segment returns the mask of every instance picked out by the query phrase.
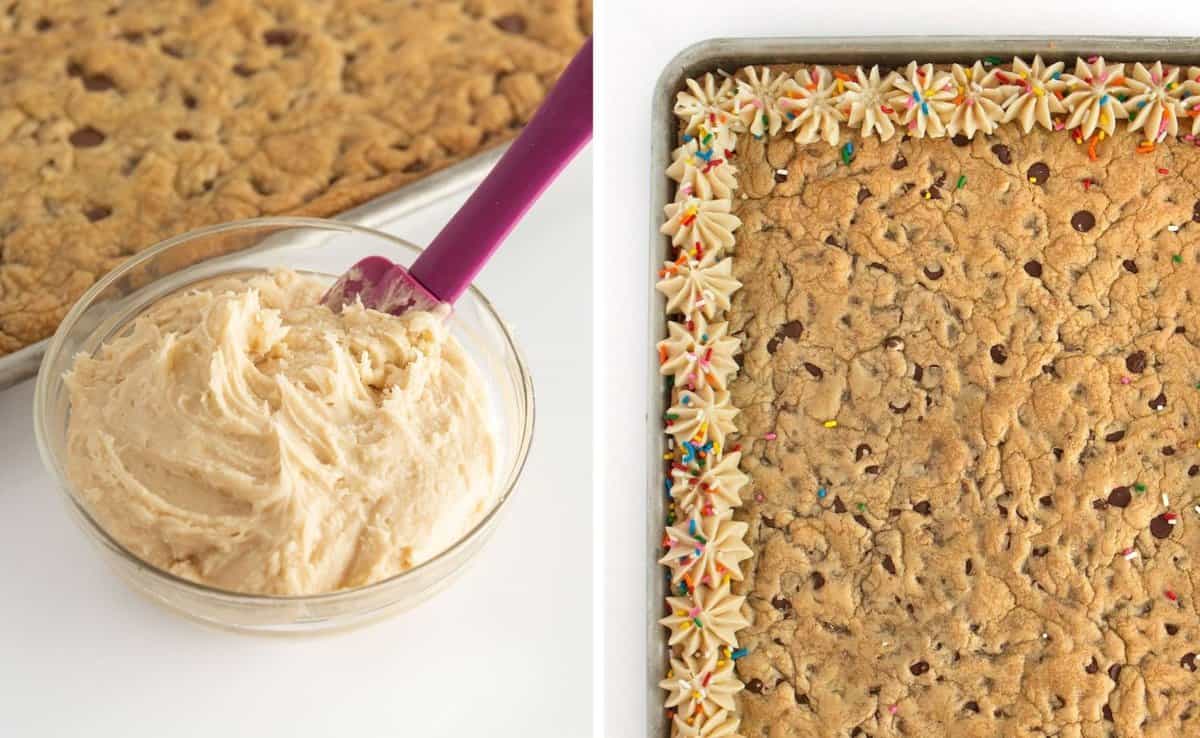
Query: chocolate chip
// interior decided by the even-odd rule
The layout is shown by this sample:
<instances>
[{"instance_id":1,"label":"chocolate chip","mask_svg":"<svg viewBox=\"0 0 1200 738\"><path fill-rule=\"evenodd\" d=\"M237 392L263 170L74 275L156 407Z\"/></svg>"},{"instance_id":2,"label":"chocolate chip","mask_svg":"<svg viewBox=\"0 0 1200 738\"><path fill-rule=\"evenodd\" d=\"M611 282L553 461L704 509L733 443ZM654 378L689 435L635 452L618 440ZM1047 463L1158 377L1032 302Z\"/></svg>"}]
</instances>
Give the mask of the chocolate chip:
<instances>
[{"instance_id":1,"label":"chocolate chip","mask_svg":"<svg viewBox=\"0 0 1200 738\"><path fill-rule=\"evenodd\" d=\"M1096 222L1095 217L1090 211L1082 210L1073 214L1070 221L1073 228L1079 232L1088 232L1094 227Z\"/></svg>"},{"instance_id":2,"label":"chocolate chip","mask_svg":"<svg viewBox=\"0 0 1200 738\"><path fill-rule=\"evenodd\" d=\"M913 506L914 511L922 515L928 516L931 515L931 503L928 501L920 501Z\"/></svg>"},{"instance_id":3,"label":"chocolate chip","mask_svg":"<svg viewBox=\"0 0 1200 738\"><path fill-rule=\"evenodd\" d=\"M1060 448L1053 448L1052 451L1056 458L1056 460L1061 461L1063 456L1063 450Z\"/></svg>"},{"instance_id":4,"label":"chocolate chip","mask_svg":"<svg viewBox=\"0 0 1200 738\"><path fill-rule=\"evenodd\" d=\"M1051 376L1057 376L1057 370L1053 364L1047 364L1042 366L1042 372Z\"/></svg>"},{"instance_id":5,"label":"chocolate chip","mask_svg":"<svg viewBox=\"0 0 1200 738\"><path fill-rule=\"evenodd\" d=\"M819 572L812 572L811 578L814 590L820 590L826 583L825 577Z\"/></svg>"},{"instance_id":6,"label":"chocolate chip","mask_svg":"<svg viewBox=\"0 0 1200 738\"><path fill-rule=\"evenodd\" d=\"M1113 663L1109 668L1107 672L1109 676L1112 681L1117 682L1122 668L1120 664Z\"/></svg>"},{"instance_id":7,"label":"chocolate chip","mask_svg":"<svg viewBox=\"0 0 1200 738\"><path fill-rule=\"evenodd\" d=\"M1181 658L1180 663L1181 667L1193 672L1197 670L1196 659L1196 654L1193 652L1188 652Z\"/></svg>"},{"instance_id":8,"label":"chocolate chip","mask_svg":"<svg viewBox=\"0 0 1200 738\"><path fill-rule=\"evenodd\" d=\"M1031 277L1040 278L1043 272L1042 264L1034 259L1025 263L1024 268L1025 272Z\"/></svg>"},{"instance_id":9,"label":"chocolate chip","mask_svg":"<svg viewBox=\"0 0 1200 738\"><path fill-rule=\"evenodd\" d=\"M100 145L105 139L105 135L94 128L88 126L75 131L70 135L69 140L72 145L79 148L90 148Z\"/></svg>"},{"instance_id":10,"label":"chocolate chip","mask_svg":"<svg viewBox=\"0 0 1200 738\"><path fill-rule=\"evenodd\" d=\"M1108 508L1108 504L1105 500L1095 499L1092 504L1093 508L1097 510L1104 510Z\"/></svg>"},{"instance_id":11,"label":"chocolate chip","mask_svg":"<svg viewBox=\"0 0 1200 738\"><path fill-rule=\"evenodd\" d=\"M1200 199L1194 204L1193 217L1193 222L1200 222Z\"/></svg>"},{"instance_id":12,"label":"chocolate chip","mask_svg":"<svg viewBox=\"0 0 1200 738\"><path fill-rule=\"evenodd\" d=\"M929 199L936 200L943 199L940 190L936 187L931 187L925 190L922 190L920 194L923 199Z\"/></svg>"},{"instance_id":13,"label":"chocolate chip","mask_svg":"<svg viewBox=\"0 0 1200 738\"><path fill-rule=\"evenodd\" d=\"M1164 409L1167 404L1167 399L1164 392L1160 392L1157 396L1148 402L1150 409L1158 411Z\"/></svg>"},{"instance_id":14,"label":"chocolate chip","mask_svg":"<svg viewBox=\"0 0 1200 738\"><path fill-rule=\"evenodd\" d=\"M931 269L930 267L926 267L923 269L925 276L931 280L940 280L944 275L944 270L939 264Z\"/></svg>"},{"instance_id":15,"label":"chocolate chip","mask_svg":"<svg viewBox=\"0 0 1200 738\"><path fill-rule=\"evenodd\" d=\"M883 264L879 262L871 262L868 266L869 269L873 269L881 271L885 273L889 273L888 268Z\"/></svg>"},{"instance_id":16,"label":"chocolate chip","mask_svg":"<svg viewBox=\"0 0 1200 738\"><path fill-rule=\"evenodd\" d=\"M1162 539L1168 538L1171 534L1173 527L1167 519L1164 513L1152 519L1150 523L1150 531L1155 538Z\"/></svg>"},{"instance_id":17,"label":"chocolate chip","mask_svg":"<svg viewBox=\"0 0 1200 738\"><path fill-rule=\"evenodd\" d=\"M784 170L776 170L774 174L774 179L776 183L782 183L787 181L788 177L788 173Z\"/></svg>"},{"instance_id":18,"label":"chocolate chip","mask_svg":"<svg viewBox=\"0 0 1200 738\"><path fill-rule=\"evenodd\" d=\"M1113 722L1113 715L1110 707L1107 703L1102 706L1102 714L1105 720L1109 722Z\"/></svg>"},{"instance_id":19,"label":"chocolate chip","mask_svg":"<svg viewBox=\"0 0 1200 738\"><path fill-rule=\"evenodd\" d=\"M1189 477L1194 477L1200 474L1200 465L1192 465L1187 472Z\"/></svg>"},{"instance_id":20,"label":"chocolate chip","mask_svg":"<svg viewBox=\"0 0 1200 738\"><path fill-rule=\"evenodd\" d=\"M1167 456L1172 456L1176 453L1176 449L1171 446L1164 446L1161 450L1162 455Z\"/></svg>"},{"instance_id":21,"label":"chocolate chip","mask_svg":"<svg viewBox=\"0 0 1200 738\"><path fill-rule=\"evenodd\" d=\"M893 560L890 555L885 555L883 559L882 564L883 568L891 574L896 575L897 571Z\"/></svg>"},{"instance_id":22,"label":"chocolate chip","mask_svg":"<svg viewBox=\"0 0 1200 738\"><path fill-rule=\"evenodd\" d=\"M773 355L782 341L782 339L776 336L768 340L766 348L768 353Z\"/></svg>"},{"instance_id":23,"label":"chocolate chip","mask_svg":"<svg viewBox=\"0 0 1200 738\"><path fill-rule=\"evenodd\" d=\"M85 215L90 222L95 222L109 217L112 213L111 208L104 206L94 206L84 211Z\"/></svg>"},{"instance_id":24,"label":"chocolate chip","mask_svg":"<svg viewBox=\"0 0 1200 738\"><path fill-rule=\"evenodd\" d=\"M990 347L990 356L993 362L1002 365L1007 361L1007 355L1006 350L1003 345L997 344Z\"/></svg>"},{"instance_id":25,"label":"chocolate chip","mask_svg":"<svg viewBox=\"0 0 1200 738\"><path fill-rule=\"evenodd\" d=\"M183 98L183 103L186 108L191 109L195 109L198 103L196 98L190 94L186 94Z\"/></svg>"},{"instance_id":26,"label":"chocolate chip","mask_svg":"<svg viewBox=\"0 0 1200 738\"><path fill-rule=\"evenodd\" d=\"M903 414L910 408L910 403L906 403L902 405L895 405L889 401L888 406L891 411L895 414Z\"/></svg>"},{"instance_id":27,"label":"chocolate chip","mask_svg":"<svg viewBox=\"0 0 1200 738\"><path fill-rule=\"evenodd\" d=\"M1141 373L1146 369L1147 363L1146 352L1138 350L1128 355L1125 362L1127 370L1134 373Z\"/></svg>"},{"instance_id":28,"label":"chocolate chip","mask_svg":"<svg viewBox=\"0 0 1200 738\"><path fill-rule=\"evenodd\" d=\"M1093 674L1097 673L1099 670L1098 662L1096 660L1094 656L1088 665L1086 665L1084 669L1086 673Z\"/></svg>"},{"instance_id":29,"label":"chocolate chip","mask_svg":"<svg viewBox=\"0 0 1200 738\"><path fill-rule=\"evenodd\" d=\"M1107 442L1114 443L1118 442L1124 438L1125 434L1125 430L1120 430L1108 434L1104 437Z\"/></svg>"},{"instance_id":30,"label":"chocolate chip","mask_svg":"<svg viewBox=\"0 0 1200 738\"><path fill-rule=\"evenodd\" d=\"M860 461L864 458L872 454L872 449L868 444L862 443L855 450L855 461Z\"/></svg>"},{"instance_id":31,"label":"chocolate chip","mask_svg":"<svg viewBox=\"0 0 1200 738\"><path fill-rule=\"evenodd\" d=\"M40 32L45 32L53 27L53 23L49 18L42 17L37 20L35 24L35 29Z\"/></svg>"},{"instance_id":32,"label":"chocolate chip","mask_svg":"<svg viewBox=\"0 0 1200 738\"><path fill-rule=\"evenodd\" d=\"M1048 495L1039 498L1040 504L1045 507L1052 508L1054 507L1054 501L1052 497Z\"/></svg>"},{"instance_id":33,"label":"chocolate chip","mask_svg":"<svg viewBox=\"0 0 1200 738\"><path fill-rule=\"evenodd\" d=\"M789 600L781 595L777 595L771 599L771 605L781 612L786 613L792 610L793 606Z\"/></svg>"},{"instance_id":34,"label":"chocolate chip","mask_svg":"<svg viewBox=\"0 0 1200 738\"><path fill-rule=\"evenodd\" d=\"M904 344L903 340L897 336L889 336L884 339L883 344L884 348L891 350L903 350Z\"/></svg>"},{"instance_id":35,"label":"chocolate chip","mask_svg":"<svg viewBox=\"0 0 1200 738\"><path fill-rule=\"evenodd\" d=\"M864 473L868 474L877 475L880 471L880 466L876 465L871 465L864 468Z\"/></svg>"},{"instance_id":36,"label":"chocolate chip","mask_svg":"<svg viewBox=\"0 0 1200 738\"><path fill-rule=\"evenodd\" d=\"M1010 149L1005 144L996 144L991 147L992 153L997 157L1002 164L1008 165L1012 163L1012 157Z\"/></svg>"},{"instance_id":37,"label":"chocolate chip","mask_svg":"<svg viewBox=\"0 0 1200 738\"><path fill-rule=\"evenodd\" d=\"M764 687L763 682L757 678L752 678L746 683L745 687L746 691L756 694L762 694Z\"/></svg>"},{"instance_id":38,"label":"chocolate chip","mask_svg":"<svg viewBox=\"0 0 1200 738\"><path fill-rule=\"evenodd\" d=\"M526 29L526 20L521 14L510 14L495 19L493 22L495 26L504 32L518 34L523 33Z\"/></svg>"},{"instance_id":39,"label":"chocolate chip","mask_svg":"<svg viewBox=\"0 0 1200 738\"><path fill-rule=\"evenodd\" d=\"M919 364L914 364L913 378L918 384L922 380L924 371L923 367Z\"/></svg>"},{"instance_id":40,"label":"chocolate chip","mask_svg":"<svg viewBox=\"0 0 1200 738\"><path fill-rule=\"evenodd\" d=\"M1040 185L1046 182L1050 175L1050 170L1048 165L1043 162L1037 162L1028 168L1027 175L1031 183Z\"/></svg>"},{"instance_id":41,"label":"chocolate chip","mask_svg":"<svg viewBox=\"0 0 1200 738\"><path fill-rule=\"evenodd\" d=\"M1169 636L1173 636L1177 634L1179 630L1179 625L1169 623L1164 625L1166 631Z\"/></svg>"},{"instance_id":42,"label":"chocolate chip","mask_svg":"<svg viewBox=\"0 0 1200 738\"><path fill-rule=\"evenodd\" d=\"M826 237L825 242L828 245L840 248L840 245L834 236L832 234Z\"/></svg>"},{"instance_id":43,"label":"chocolate chip","mask_svg":"<svg viewBox=\"0 0 1200 738\"><path fill-rule=\"evenodd\" d=\"M976 701L972 700L965 703L964 709L976 713L980 713L981 709L979 705Z\"/></svg>"},{"instance_id":44,"label":"chocolate chip","mask_svg":"<svg viewBox=\"0 0 1200 738\"><path fill-rule=\"evenodd\" d=\"M1122 262L1122 266L1129 272L1134 274L1138 273L1138 268L1134 260L1127 259Z\"/></svg>"},{"instance_id":45,"label":"chocolate chip","mask_svg":"<svg viewBox=\"0 0 1200 738\"><path fill-rule=\"evenodd\" d=\"M236 74L242 77L249 77L255 74L255 70L244 64L239 63L232 68L232 71Z\"/></svg>"},{"instance_id":46,"label":"chocolate chip","mask_svg":"<svg viewBox=\"0 0 1200 738\"><path fill-rule=\"evenodd\" d=\"M919 676L928 672L930 667L926 661L918 661L910 666L910 672L915 676Z\"/></svg>"},{"instance_id":47,"label":"chocolate chip","mask_svg":"<svg viewBox=\"0 0 1200 738\"><path fill-rule=\"evenodd\" d=\"M968 137L960 133L953 136L951 140L954 145L960 147L964 147L969 145L970 141Z\"/></svg>"},{"instance_id":48,"label":"chocolate chip","mask_svg":"<svg viewBox=\"0 0 1200 738\"><path fill-rule=\"evenodd\" d=\"M1120 508L1125 508L1131 503L1132 496L1128 486L1118 486L1111 491L1107 499L1108 504Z\"/></svg>"},{"instance_id":49,"label":"chocolate chip","mask_svg":"<svg viewBox=\"0 0 1200 738\"><path fill-rule=\"evenodd\" d=\"M83 73L83 67L77 62L73 61L69 61L66 70L69 77L80 77Z\"/></svg>"},{"instance_id":50,"label":"chocolate chip","mask_svg":"<svg viewBox=\"0 0 1200 738\"><path fill-rule=\"evenodd\" d=\"M810 375L819 380L823 378L823 370L814 364L805 361L804 367Z\"/></svg>"},{"instance_id":51,"label":"chocolate chip","mask_svg":"<svg viewBox=\"0 0 1200 738\"><path fill-rule=\"evenodd\" d=\"M842 501L841 502L840 496L835 496L833 506L834 512L840 514L845 513L847 509Z\"/></svg>"},{"instance_id":52,"label":"chocolate chip","mask_svg":"<svg viewBox=\"0 0 1200 738\"><path fill-rule=\"evenodd\" d=\"M91 91L103 91L115 88L115 84L111 78L103 74L91 75L82 77L82 83L85 89Z\"/></svg>"},{"instance_id":53,"label":"chocolate chip","mask_svg":"<svg viewBox=\"0 0 1200 738\"><path fill-rule=\"evenodd\" d=\"M870 525L864 516L856 514L853 518L856 523L865 528L870 529Z\"/></svg>"},{"instance_id":54,"label":"chocolate chip","mask_svg":"<svg viewBox=\"0 0 1200 738\"><path fill-rule=\"evenodd\" d=\"M193 134L189 131L182 129L175 131L174 136L175 139L181 141L189 141L193 139Z\"/></svg>"},{"instance_id":55,"label":"chocolate chip","mask_svg":"<svg viewBox=\"0 0 1200 738\"><path fill-rule=\"evenodd\" d=\"M796 339L800 338L803 332L803 324L799 321L794 320L786 323L781 326L780 331L785 337L792 339Z\"/></svg>"},{"instance_id":56,"label":"chocolate chip","mask_svg":"<svg viewBox=\"0 0 1200 738\"><path fill-rule=\"evenodd\" d=\"M891 165L892 170L900 170L905 168L909 163L902 153L898 153Z\"/></svg>"},{"instance_id":57,"label":"chocolate chip","mask_svg":"<svg viewBox=\"0 0 1200 738\"><path fill-rule=\"evenodd\" d=\"M973 560L968 558L965 562L964 569L966 575L970 576L973 572Z\"/></svg>"},{"instance_id":58,"label":"chocolate chip","mask_svg":"<svg viewBox=\"0 0 1200 738\"><path fill-rule=\"evenodd\" d=\"M294 42L297 37L296 31L276 28L263 32L263 41L268 45L286 46Z\"/></svg>"},{"instance_id":59,"label":"chocolate chip","mask_svg":"<svg viewBox=\"0 0 1200 738\"><path fill-rule=\"evenodd\" d=\"M1039 547L1034 547L1031 551L1032 556L1039 558L1046 556L1048 553L1049 548L1045 546L1041 546Z\"/></svg>"},{"instance_id":60,"label":"chocolate chip","mask_svg":"<svg viewBox=\"0 0 1200 738\"><path fill-rule=\"evenodd\" d=\"M865 187L860 187L860 188L857 194L857 203L860 204L864 202L867 199L872 196L871 191Z\"/></svg>"}]
</instances>

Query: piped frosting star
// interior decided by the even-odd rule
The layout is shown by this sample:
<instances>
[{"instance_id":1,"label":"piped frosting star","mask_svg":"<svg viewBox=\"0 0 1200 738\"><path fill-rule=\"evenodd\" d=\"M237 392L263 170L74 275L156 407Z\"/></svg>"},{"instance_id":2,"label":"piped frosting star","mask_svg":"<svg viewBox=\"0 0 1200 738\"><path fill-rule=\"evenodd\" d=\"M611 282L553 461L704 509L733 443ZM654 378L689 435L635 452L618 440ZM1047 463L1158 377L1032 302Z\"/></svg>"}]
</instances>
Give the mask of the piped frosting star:
<instances>
[{"instance_id":1,"label":"piped frosting star","mask_svg":"<svg viewBox=\"0 0 1200 738\"><path fill-rule=\"evenodd\" d=\"M672 738L743 738L738 732L739 720L732 711L720 710L710 715L702 714L685 718L681 717L678 713L672 718Z\"/></svg>"},{"instance_id":2,"label":"piped frosting star","mask_svg":"<svg viewBox=\"0 0 1200 738\"><path fill-rule=\"evenodd\" d=\"M1001 85L985 72L982 62L976 61L972 68L953 63L951 74L958 93L953 101L955 108L946 125L947 134L953 136L961 133L971 140L977 131L987 135L992 134L1005 114L1000 103L1009 95L1009 87Z\"/></svg>"},{"instance_id":3,"label":"piped frosting star","mask_svg":"<svg viewBox=\"0 0 1200 738\"><path fill-rule=\"evenodd\" d=\"M721 515L742 504L739 494L750 478L739 469L741 452L734 452L720 458L716 463L703 467L698 464L675 464L671 472L672 482L669 492L676 505L686 514L696 511L703 515Z\"/></svg>"},{"instance_id":4,"label":"piped frosting star","mask_svg":"<svg viewBox=\"0 0 1200 738\"><path fill-rule=\"evenodd\" d=\"M1036 123L1047 129L1054 129L1053 115L1065 113L1066 109L1059 95L1066 90L1067 82L1062 79L1063 61L1046 66L1040 56L1036 54L1032 66L1019 58L1014 57L1011 70L1004 70L997 67L988 73L988 81L1000 85L1010 85L1007 97L1002 102L1004 116L1001 122L1006 123L1016 120L1027 134Z\"/></svg>"},{"instance_id":5,"label":"piped frosting star","mask_svg":"<svg viewBox=\"0 0 1200 738\"><path fill-rule=\"evenodd\" d=\"M684 248L690 248L700 244L703 253L714 253L733 246L735 242L733 232L741 223L740 219L731 213L732 205L730 199L705 200L693 195L686 195L681 199L666 205L664 209L667 220L660 229L661 233L671 236L673 245Z\"/></svg>"},{"instance_id":6,"label":"piped frosting star","mask_svg":"<svg viewBox=\"0 0 1200 738\"><path fill-rule=\"evenodd\" d=\"M768 66L757 69L749 65L740 71L736 81L737 89L734 100L734 114L754 137L760 138L767 134L774 136L780 129L783 121L777 102L782 93L784 84L787 78L774 76Z\"/></svg>"},{"instance_id":7,"label":"piped frosting star","mask_svg":"<svg viewBox=\"0 0 1200 738\"><path fill-rule=\"evenodd\" d=\"M693 139L673 151L673 161L666 171L667 176L680 184L677 190L677 199L693 196L701 200L730 199L737 186L736 175L737 170L719 150L712 148L701 148L697 139Z\"/></svg>"},{"instance_id":8,"label":"piped frosting star","mask_svg":"<svg viewBox=\"0 0 1200 738\"><path fill-rule=\"evenodd\" d=\"M740 412L732 406L729 393L704 386L695 391L683 389L679 394L676 403L669 408L667 416L667 432L676 438L677 442L689 442L700 446L712 440L714 453L720 453L725 444L725 437L736 429L732 419Z\"/></svg>"},{"instance_id":9,"label":"piped frosting star","mask_svg":"<svg viewBox=\"0 0 1200 738\"><path fill-rule=\"evenodd\" d=\"M1148 68L1139 62L1135 66L1131 75L1126 81L1132 95L1123 105L1131 118L1130 131L1144 130L1147 141L1161 142L1169 135L1178 135L1180 115L1187 115L1182 99L1200 90L1200 84L1187 80L1180 82L1181 68L1171 67L1164 71L1161 61Z\"/></svg>"},{"instance_id":10,"label":"piped frosting star","mask_svg":"<svg viewBox=\"0 0 1200 738\"><path fill-rule=\"evenodd\" d=\"M1075 74L1064 74L1061 78L1067 82L1069 92L1063 102L1070 114L1065 127L1069 130L1078 128L1084 139L1088 138L1098 129L1109 135L1114 133L1117 119L1126 119L1128 115L1119 98L1129 93L1122 63L1109 67L1101 56L1091 63L1077 58Z\"/></svg>"},{"instance_id":11,"label":"piped frosting star","mask_svg":"<svg viewBox=\"0 0 1200 738\"><path fill-rule=\"evenodd\" d=\"M837 102L840 94L838 87L844 88L844 83L835 84L834 77L827 68L820 66L798 70L794 78L785 80L778 106L787 121L787 131L795 133L797 143L806 144L822 139L832 146L837 146L840 134L840 125L847 117L838 107Z\"/></svg>"},{"instance_id":12,"label":"piped frosting star","mask_svg":"<svg viewBox=\"0 0 1200 738\"><path fill-rule=\"evenodd\" d=\"M737 371L737 365L733 358L740 345L738 340L727 335L728 326L725 322L709 324L702 314L697 314L685 323L670 321L668 325L668 337L658 343L661 374L674 377L674 385L693 389L706 384L716 389L726 389L726 379Z\"/></svg>"},{"instance_id":13,"label":"piped frosting star","mask_svg":"<svg viewBox=\"0 0 1200 738\"><path fill-rule=\"evenodd\" d=\"M676 710L678 714L689 718L699 712L712 714L720 710L735 710L734 695L745 686L736 678L733 660L721 658L719 653L713 653L706 656L683 655L670 657L670 669L666 678L659 683L660 687L668 692L665 702L665 707Z\"/></svg>"},{"instance_id":14,"label":"piped frosting star","mask_svg":"<svg viewBox=\"0 0 1200 738\"><path fill-rule=\"evenodd\" d=\"M749 620L741 613L745 598L731 593L729 583L725 582L714 588L700 585L687 597L668 597L667 601L672 613L658 621L670 629L669 645L682 647L680 653L710 655L722 646L737 647L736 631L749 625Z\"/></svg>"},{"instance_id":15,"label":"piped frosting star","mask_svg":"<svg viewBox=\"0 0 1200 738\"><path fill-rule=\"evenodd\" d=\"M732 276L732 260L728 258L717 261L712 251L697 260L682 252L676 261L666 263L660 273L661 279L655 286L667 299L666 310L667 314L681 313L688 316L698 313L709 319L716 315L717 311L730 309L732 293L741 287L741 283Z\"/></svg>"},{"instance_id":16,"label":"piped frosting star","mask_svg":"<svg viewBox=\"0 0 1200 738\"><path fill-rule=\"evenodd\" d=\"M735 88L733 80L725 77L719 81L712 73L707 73L699 80L689 78L686 82L686 89L677 93L674 114L684 122L684 130L687 135L696 136L704 130L708 132L721 128L727 128L736 122L731 112L733 104Z\"/></svg>"},{"instance_id":17,"label":"piped frosting star","mask_svg":"<svg viewBox=\"0 0 1200 738\"><path fill-rule=\"evenodd\" d=\"M895 134L895 127L891 118L896 112L888 103L889 97L896 91L894 83L897 76L894 72L889 72L881 79L878 65L872 67L868 75L861 66L857 68L854 80L846 81L844 85L844 91L837 99L837 106L846 111L847 123L851 128L860 128L862 136L866 137L876 133L882 141L887 141Z\"/></svg>"},{"instance_id":18,"label":"piped frosting star","mask_svg":"<svg viewBox=\"0 0 1200 738\"><path fill-rule=\"evenodd\" d=\"M671 567L673 583L687 582L689 589L698 584L714 586L727 576L738 581L743 579L739 563L753 555L743 539L748 528L746 523L733 520L730 512L720 516L702 516L695 511L685 524L667 528L664 538L667 551L658 563Z\"/></svg>"},{"instance_id":19,"label":"piped frosting star","mask_svg":"<svg viewBox=\"0 0 1200 738\"><path fill-rule=\"evenodd\" d=\"M911 61L904 74L898 77L894 82L896 90L889 99L889 103L910 135L916 138L928 137L939 138L946 135L946 122L954 112L957 91L950 73L935 70L932 64L919 65Z\"/></svg>"}]
</instances>

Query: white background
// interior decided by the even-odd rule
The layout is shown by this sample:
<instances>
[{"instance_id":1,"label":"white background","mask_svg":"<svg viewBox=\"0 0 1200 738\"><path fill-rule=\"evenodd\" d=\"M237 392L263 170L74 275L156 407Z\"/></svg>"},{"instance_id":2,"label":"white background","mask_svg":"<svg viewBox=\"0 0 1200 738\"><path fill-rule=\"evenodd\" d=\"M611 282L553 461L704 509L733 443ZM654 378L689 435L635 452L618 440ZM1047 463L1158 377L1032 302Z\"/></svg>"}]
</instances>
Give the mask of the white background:
<instances>
[{"instance_id":1,"label":"white background","mask_svg":"<svg viewBox=\"0 0 1200 738\"><path fill-rule=\"evenodd\" d=\"M596 732L614 738L631 738L646 734L647 696L646 607L660 605L647 603L647 572L652 557L645 543L647 365L650 348L647 328L651 275L647 273L650 219L649 183L661 174L661 163L650 163L650 104L656 79L669 60L692 43L715 37L978 34L1001 35L1175 35L1200 33L1200 5L1169 0L1155 3L1059 2L1055 0L941 1L786 2L781 0L658 2L643 0L603 0L596 31L602 61L596 88L603 116L597 128L597 219L604 251L597 259L600 327L597 336L599 382L598 417L603 426L597 436L607 439L596 467L604 475L603 560L608 569L603 640L604 726Z\"/></svg>"},{"instance_id":2,"label":"white background","mask_svg":"<svg viewBox=\"0 0 1200 738\"><path fill-rule=\"evenodd\" d=\"M589 243L592 168L590 150L564 172L483 272L478 282L513 328L532 369L538 412L534 443L521 485L496 533L481 557L452 587L416 609L363 629L342 634L295 638L236 635L199 626L148 603L130 591L98 561L91 546L69 520L38 458L31 424L32 381L0 393L0 734L3 738L189 736L344 736L358 738L493 736L575 738L590 734L592 691L592 583L589 577L592 505L588 483L591 369ZM465 192L384 228L417 243L427 243L463 199Z\"/></svg>"}]
</instances>

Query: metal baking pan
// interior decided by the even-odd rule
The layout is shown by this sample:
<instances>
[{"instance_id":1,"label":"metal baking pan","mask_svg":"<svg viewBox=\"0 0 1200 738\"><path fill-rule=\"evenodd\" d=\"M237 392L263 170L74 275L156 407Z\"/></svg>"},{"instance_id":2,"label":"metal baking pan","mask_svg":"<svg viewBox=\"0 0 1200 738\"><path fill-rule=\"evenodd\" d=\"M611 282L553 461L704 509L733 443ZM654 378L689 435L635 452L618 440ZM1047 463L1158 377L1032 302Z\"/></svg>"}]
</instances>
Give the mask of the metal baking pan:
<instances>
[{"instance_id":1,"label":"metal baking pan","mask_svg":"<svg viewBox=\"0 0 1200 738\"><path fill-rule=\"evenodd\" d=\"M668 63L656 83L652 105L651 167L660 173L653 182L651 192L648 288L651 294L649 324L650 346L644 347L651 405L647 414L648 424L646 550L651 553L646 580L650 604L647 615L647 738L666 738L670 732L662 707L663 691L657 686L667 669L667 631L658 624L666 591L665 570L655 562L666 514L663 487L663 458L667 442L660 421L666 411L665 383L659 374L654 344L666 336L665 301L654 289L654 276L669 253L670 240L659 233L664 206L670 202L675 184L663 174L677 143L678 124L672 112L676 93L688 78L719 69L732 73L749 64L807 63L899 66L913 60L941 63L973 61L986 56L1000 56L1006 63L1014 56L1042 55L1044 59L1073 61L1076 56L1102 55L1118 61L1162 61L1177 64L1200 64L1200 37L1091 37L892 36L874 37L719 38L703 41L685 49Z\"/></svg>"},{"instance_id":2,"label":"metal baking pan","mask_svg":"<svg viewBox=\"0 0 1200 738\"><path fill-rule=\"evenodd\" d=\"M335 216L335 219L380 229L395 220L459 191L473 186L482 180L506 149L507 145L493 148L469 158ZM0 391L36 374L49 339L45 339L0 358Z\"/></svg>"}]
</instances>

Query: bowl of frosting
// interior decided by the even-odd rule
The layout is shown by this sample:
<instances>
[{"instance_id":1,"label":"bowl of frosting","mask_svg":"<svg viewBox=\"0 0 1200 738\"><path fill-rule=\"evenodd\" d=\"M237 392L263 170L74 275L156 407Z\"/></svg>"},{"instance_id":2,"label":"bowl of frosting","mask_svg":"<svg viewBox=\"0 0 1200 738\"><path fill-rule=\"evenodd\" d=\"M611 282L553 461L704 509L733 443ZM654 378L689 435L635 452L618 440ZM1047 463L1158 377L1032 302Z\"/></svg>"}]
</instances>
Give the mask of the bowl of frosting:
<instances>
[{"instance_id":1,"label":"bowl of frosting","mask_svg":"<svg viewBox=\"0 0 1200 738\"><path fill-rule=\"evenodd\" d=\"M36 383L34 415L39 448L71 515L113 568L137 591L185 616L236 629L293 632L351 626L411 607L447 586L488 540L516 486L530 446L534 413L532 381L510 330L484 295L473 286L450 310L389 315L352 303L335 313L320 300L340 271L371 254L408 266L421 250L379 231L335 221L301 218L261 218L213 226L170 239L135 256L97 282L70 310L48 346Z\"/></svg>"}]
</instances>

